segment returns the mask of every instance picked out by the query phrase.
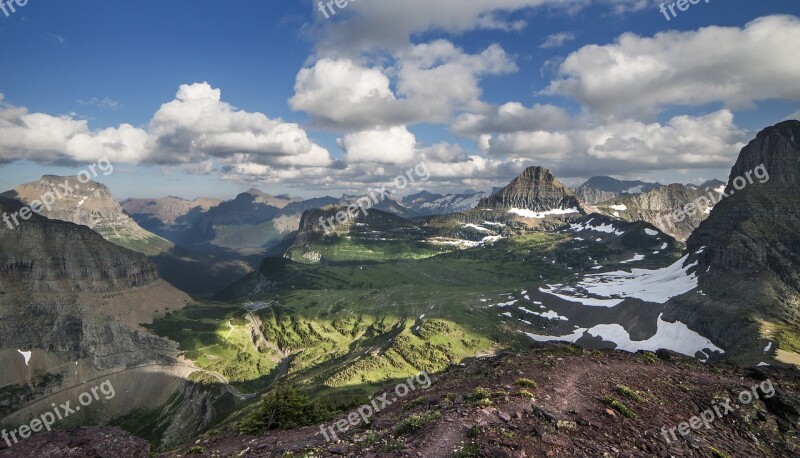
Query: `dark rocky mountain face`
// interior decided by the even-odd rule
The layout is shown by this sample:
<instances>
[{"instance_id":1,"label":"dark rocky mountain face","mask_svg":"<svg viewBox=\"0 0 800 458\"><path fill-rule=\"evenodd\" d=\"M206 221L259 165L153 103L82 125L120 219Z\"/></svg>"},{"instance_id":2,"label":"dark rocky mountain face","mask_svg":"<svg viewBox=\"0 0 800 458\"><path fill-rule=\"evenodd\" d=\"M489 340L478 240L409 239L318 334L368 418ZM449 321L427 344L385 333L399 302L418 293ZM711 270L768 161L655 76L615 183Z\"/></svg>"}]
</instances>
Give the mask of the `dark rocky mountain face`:
<instances>
[{"instance_id":1,"label":"dark rocky mountain face","mask_svg":"<svg viewBox=\"0 0 800 458\"><path fill-rule=\"evenodd\" d=\"M13 291L62 293L71 291L78 292L104 292L145 286L159 279L154 267L145 256L107 242L97 233L85 227L69 223L41 218L35 218L12 230L3 224L0 228L0 289L7 293ZM0 212L10 212L10 207L0 204Z\"/></svg>"},{"instance_id":2,"label":"dark rocky mountain face","mask_svg":"<svg viewBox=\"0 0 800 458\"><path fill-rule=\"evenodd\" d=\"M0 399L0 418L16 411L25 404L115 369L123 369L127 366L167 361L176 350L173 343L144 331L138 325L151 322L158 311L180 309L189 301L188 297L159 278L154 267L144 255L109 242L87 227L34 215L14 230L0 224L0 360L5 364L0 376L3 395ZM20 208L19 203L3 200L0 204L0 213L12 213ZM18 350L30 352L24 363L15 356Z\"/></svg>"},{"instance_id":3,"label":"dark rocky mountain face","mask_svg":"<svg viewBox=\"0 0 800 458\"><path fill-rule=\"evenodd\" d=\"M500 210L517 209L524 209L539 212L543 212L556 209L569 209L574 208L582 212L582 206L577 195L560 182L548 169L541 167L529 167L518 177L498 192L480 201L478 205L479 209L487 208Z\"/></svg>"},{"instance_id":4,"label":"dark rocky mountain face","mask_svg":"<svg viewBox=\"0 0 800 458\"><path fill-rule=\"evenodd\" d=\"M750 355L755 364L759 358L768 358L778 349L778 359L800 361L797 336L800 332L800 197L800 121L787 121L764 130L742 150L732 170L725 192L729 197L723 199L686 242L690 259L698 262L697 271L703 296L682 299L675 314L687 318L708 329L710 337L726 344L736 353ZM737 189L744 181L747 186Z\"/></svg>"},{"instance_id":5,"label":"dark rocky mountain face","mask_svg":"<svg viewBox=\"0 0 800 458\"><path fill-rule=\"evenodd\" d=\"M637 194L649 191L662 185L655 183L651 183L640 181L620 180L606 176L598 176L591 178L576 190L576 194L580 197L582 202L592 205L624 195L629 194Z\"/></svg>"}]
</instances>

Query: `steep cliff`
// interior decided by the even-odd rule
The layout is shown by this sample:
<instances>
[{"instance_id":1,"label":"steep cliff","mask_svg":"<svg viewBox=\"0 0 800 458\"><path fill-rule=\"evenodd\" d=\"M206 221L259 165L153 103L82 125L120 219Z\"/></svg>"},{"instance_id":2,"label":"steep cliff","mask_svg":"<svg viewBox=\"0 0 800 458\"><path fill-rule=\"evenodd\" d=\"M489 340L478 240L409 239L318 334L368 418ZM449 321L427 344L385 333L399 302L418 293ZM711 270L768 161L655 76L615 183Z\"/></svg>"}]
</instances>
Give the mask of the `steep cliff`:
<instances>
[{"instance_id":1,"label":"steep cliff","mask_svg":"<svg viewBox=\"0 0 800 458\"><path fill-rule=\"evenodd\" d=\"M747 358L755 364L775 356L785 362L800 363L800 232L800 121L787 121L763 130L742 151L731 172L725 192L728 196L716 205L709 216L692 235L686 243L691 262L696 261L700 287L704 294L682 298L674 315L688 318L707 330L709 337L728 345L734 354Z\"/></svg>"}]
</instances>

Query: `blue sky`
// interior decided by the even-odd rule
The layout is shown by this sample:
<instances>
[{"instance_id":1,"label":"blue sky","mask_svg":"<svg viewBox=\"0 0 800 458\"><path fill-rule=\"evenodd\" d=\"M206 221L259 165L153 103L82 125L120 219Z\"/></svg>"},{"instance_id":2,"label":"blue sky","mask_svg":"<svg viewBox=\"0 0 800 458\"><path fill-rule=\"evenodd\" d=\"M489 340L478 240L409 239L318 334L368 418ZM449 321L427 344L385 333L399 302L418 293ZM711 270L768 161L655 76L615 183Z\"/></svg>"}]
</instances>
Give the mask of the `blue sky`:
<instances>
[{"instance_id":1,"label":"blue sky","mask_svg":"<svg viewBox=\"0 0 800 458\"><path fill-rule=\"evenodd\" d=\"M456 0L398 2L359 0L325 20L315 2L239 0L225 3L200 0L113 2L94 0L66 2L31 0L8 17L0 13L0 188L8 189L48 173L72 175L105 154L115 165L115 173L103 179L117 197L202 196L229 198L250 187L305 196L361 191L423 161L433 170L426 188L445 191L502 185L528 165L545 165L573 186L594 174L682 182L726 176L740 147L759 129L800 112L798 4L794 1L703 0L668 22L659 11L659 2L636 0L499 0L495 2ZM774 35L761 40L762 30Z\"/></svg>"}]
</instances>

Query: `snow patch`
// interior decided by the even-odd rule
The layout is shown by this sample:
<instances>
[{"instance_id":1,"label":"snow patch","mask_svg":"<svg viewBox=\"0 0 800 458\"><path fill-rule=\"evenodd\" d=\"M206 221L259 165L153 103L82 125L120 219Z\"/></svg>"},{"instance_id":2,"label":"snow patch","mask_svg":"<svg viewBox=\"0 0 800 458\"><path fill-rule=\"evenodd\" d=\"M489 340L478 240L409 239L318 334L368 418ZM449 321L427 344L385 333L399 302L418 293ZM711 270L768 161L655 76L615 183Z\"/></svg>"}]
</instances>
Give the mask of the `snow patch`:
<instances>
[{"instance_id":1,"label":"snow patch","mask_svg":"<svg viewBox=\"0 0 800 458\"><path fill-rule=\"evenodd\" d=\"M573 224L569 227L574 231L583 231L588 230L605 233L613 234L618 236L624 234L624 231L620 231L616 229L613 225L605 223L595 226L590 224L595 219L591 219L583 224Z\"/></svg>"},{"instance_id":2,"label":"snow patch","mask_svg":"<svg viewBox=\"0 0 800 458\"><path fill-rule=\"evenodd\" d=\"M18 348L18 352L23 356L26 366L29 366L29 362L31 358L32 354L32 352L30 351L23 351L19 349Z\"/></svg>"},{"instance_id":3,"label":"snow patch","mask_svg":"<svg viewBox=\"0 0 800 458\"><path fill-rule=\"evenodd\" d=\"M471 224L466 224L462 227L469 228L476 230L480 232L492 232L492 231L486 228L470 223Z\"/></svg>"},{"instance_id":4,"label":"snow patch","mask_svg":"<svg viewBox=\"0 0 800 458\"><path fill-rule=\"evenodd\" d=\"M541 292L552 295L566 301L573 302L577 302L590 307L606 307L611 308L623 302L623 299L602 299L563 294L559 293L557 288L551 286L551 289L540 288ZM560 292L570 292L575 294L574 290L570 288L566 288Z\"/></svg>"},{"instance_id":5,"label":"snow patch","mask_svg":"<svg viewBox=\"0 0 800 458\"><path fill-rule=\"evenodd\" d=\"M555 341L562 341L575 342L585 335L602 338L602 339L616 344L616 349L631 352L643 350L653 352L660 349L665 349L692 357L706 349L723 353L725 351L717 346L713 342L688 328L685 324L679 321L672 323L663 320L663 313L658 318L656 335L646 340L640 341L631 340L630 335L623 327L617 324L604 324L595 326L589 329L579 328L571 334L563 336L545 336L527 333L528 337L538 342Z\"/></svg>"},{"instance_id":6,"label":"snow patch","mask_svg":"<svg viewBox=\"0 0 800 458\"><path fill-rule=\"evenodd\" d=\"M569 209L553 209L542 212L535 212L531 210L514 208L510 209L507 213L512 213L526 218L539 219L543 219L549 216L556 216L576 213L580 213L577 208L574 207Z\"/></svg>"},{"instance_id":7,"label":"snow patch","mask_svg":"<svg viewBox=\"0 0 800 458\"><path fill-rule=\"evenodd\" d=\"M645 257L646 256L635 253L633 258L628 260L622 261L619 263L623 264L627 264L629 263L641 261L645 259Z\"/></svg>"}]
</instances>

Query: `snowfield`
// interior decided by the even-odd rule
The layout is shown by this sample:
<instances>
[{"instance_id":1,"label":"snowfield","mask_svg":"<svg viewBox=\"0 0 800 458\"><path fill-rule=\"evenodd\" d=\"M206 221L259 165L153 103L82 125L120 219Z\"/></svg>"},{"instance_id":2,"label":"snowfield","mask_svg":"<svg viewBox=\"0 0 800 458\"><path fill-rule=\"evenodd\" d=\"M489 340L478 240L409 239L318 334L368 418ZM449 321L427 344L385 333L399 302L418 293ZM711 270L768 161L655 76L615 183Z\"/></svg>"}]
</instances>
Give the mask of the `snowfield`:
<instances>
[{"instance_id":1,"label":"snowfield","mask_svg":"<svg viewBox=\"0 0 800 458\"><path fill-rule=\"evenodd\" d=\"M693 357L698 353L708 349L715 352L724 353L723 349L717 346L713 342L692 330L679 321L672 323L665 321L662 314L658 318L656 335L646 340L640 341L631 340L630 335L623 327L617 324L604 324L595 326L589 329L583 328L576 329L572 334L561 336L547 336L525 333L529 337L537 342L560 341L575 342L586 335L601 338L605 341L616 343L616 349L631 352L643 350L653 352L660 349L667 349L685 355Z\"/></svg>"},{"instance_id":2,"label":"snowfield","mask_svg":"<svg viewBox=\"0 0 800 458\"><path fill-rule=\"evenodd\" d=\"M698 284L696 273L689 274L689 270L697 266L696 262L684 267L684 263L688 260L688 254L670 266L656 270L634 269L630 272L618 271L600 274L589 274L578 284L578 288L586 291L590 294L606 298L617 297L625 298L631 297L640 299L644 301L662 304L675 297L697 288Z\"/></svg>"},{"instance_id":3,"label":"snowfield","mask_svg":"<svg viewBox=\"0 0 800 458\"><path fill-rule=\"evenodd\" d=\"M570 214L579 213L578 208L562 209L553 209L542 212L535 212L531 210L526 209L522 209L512 208L508 212L527 218L538 219L543 219L549 216L556 216Z\"/></svg>"}]
</instances>

